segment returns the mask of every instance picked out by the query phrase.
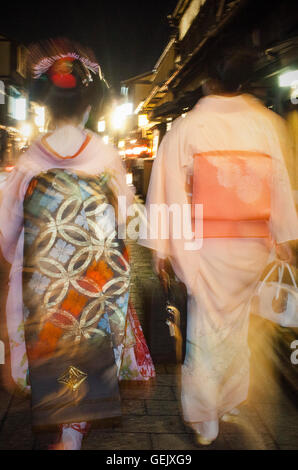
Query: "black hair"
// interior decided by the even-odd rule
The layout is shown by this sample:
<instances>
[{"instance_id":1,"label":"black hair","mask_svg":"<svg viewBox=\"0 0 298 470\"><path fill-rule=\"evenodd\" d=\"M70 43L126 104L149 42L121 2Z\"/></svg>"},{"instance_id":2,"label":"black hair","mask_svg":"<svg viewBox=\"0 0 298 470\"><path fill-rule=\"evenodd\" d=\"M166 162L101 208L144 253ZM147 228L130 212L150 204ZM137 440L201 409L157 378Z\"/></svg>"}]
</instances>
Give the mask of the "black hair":
<instances>
[{"instance_id":1,"label":"black hair","mask_svg":"<svg viewBox=\"0 0 298 470\"><path fill-rule=\"evenodd\" d=\"M223 92L232 93L236 92L243 88L253 75L255 68L255 64L257 59L257 55L255 51L250 49L233 49L229 48L228 50L218 50L209 68L208 73L209 77L217 80L218 81Z\"/></svg>"}]
</instances>

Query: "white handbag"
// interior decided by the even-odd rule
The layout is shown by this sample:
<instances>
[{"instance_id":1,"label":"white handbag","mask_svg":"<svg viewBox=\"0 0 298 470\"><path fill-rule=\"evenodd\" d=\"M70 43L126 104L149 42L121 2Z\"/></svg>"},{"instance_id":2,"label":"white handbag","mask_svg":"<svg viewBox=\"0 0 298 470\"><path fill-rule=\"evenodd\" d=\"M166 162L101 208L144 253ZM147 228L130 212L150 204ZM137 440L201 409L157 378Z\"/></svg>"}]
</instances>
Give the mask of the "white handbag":
<instances>
[{"instance_id":1,"label":"white handbag","mask_svg":"<svg viewBox=\"0 0 298 470\"><path fill-rule=\"evenodd\" d=\"M289 264L281 261L276 261L263 280L259 283L254 300L254 307L253 313L272 321L284 327L298 327L298 291L296 282L291 268ZM283 283L283 279L285 268L287 269L290 275L293 285ZM278 281L267 281L276 269L278 269Z\"/></svg>"}]
</instances>

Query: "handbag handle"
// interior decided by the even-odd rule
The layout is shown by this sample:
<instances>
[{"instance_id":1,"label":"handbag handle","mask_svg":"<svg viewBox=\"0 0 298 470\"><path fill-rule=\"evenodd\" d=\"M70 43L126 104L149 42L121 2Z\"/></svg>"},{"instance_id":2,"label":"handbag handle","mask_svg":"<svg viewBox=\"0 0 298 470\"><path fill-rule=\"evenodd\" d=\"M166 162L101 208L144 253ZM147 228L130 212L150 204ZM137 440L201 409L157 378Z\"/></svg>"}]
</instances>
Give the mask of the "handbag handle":
<instances>
[{"instance_id":1,"label":"handbag handle","mask_svg":"<svg viewBox=\"0 0 298 470\"><path fill-rule=\"evenodd\" d=\"M275 300L277 300L280 294L281 286L282 281L284 273L284 264L282 264L278 266L278 270L279 276L278 281L278 285L275 296Z\"/></svg>"},{"instance_id":2,"label":"handbag handle","mask_svg":"<svg viewBox=\"0 0 298 470\"><path fill-rule=\"evenodd\" d=\"M279 260L274 263L274 264L260 284L260 285L257 292L260 293L265 284L265 283L273 272L274 272L276 268L278 268L279 274L278 287L277 292L275 296L275 299L277 299L279 295L285 267L286 267L289 273L294 287L297 289L297 286L293 273L289 264Z\"/></svg>"},{"instance_id":3,"label":"handbag handle","mask_svg":"<svg viewBox=\"0 0 298 470\"><path fill-rule=\"evenodd\" d=\"M287 268L289 273L294 287L297 289L297 283L296 283L294 275L290 266L289 263L285 263L285 265Z\"/></svg>"},{"instance_id":4,"label":"handbag handle","mask_svg":"<svg viewBox=\"0 0 298 470\"><path fill-rule=\"evenodd\" d=\"M164 290L167 296L168 296L170 285L170 277L168 273L165 269L162 269L160 272L159 277L162 284Z\"/></svg>"}]
</instances>

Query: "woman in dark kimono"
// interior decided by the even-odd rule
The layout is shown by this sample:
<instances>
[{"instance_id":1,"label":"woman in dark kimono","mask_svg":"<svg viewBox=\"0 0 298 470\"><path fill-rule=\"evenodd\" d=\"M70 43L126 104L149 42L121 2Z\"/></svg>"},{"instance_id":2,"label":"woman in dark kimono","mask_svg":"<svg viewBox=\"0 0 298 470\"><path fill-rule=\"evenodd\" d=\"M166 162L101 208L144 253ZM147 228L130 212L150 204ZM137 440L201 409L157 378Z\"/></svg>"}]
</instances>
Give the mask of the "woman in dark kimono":
<instances>
[{"instance_id":1,"label":"woman in dark kimono","mask_svg":"<svg viewBox=\"0 0 298 470\"><path fill-rule=\"evenodd\" d=\"M55 448L68 449L79 449L88 423L121 416L118 381L123 379L146 380L154 375L154 368L136 315L129 303L130 270L127 250L118 230L125 222L124 210L117 207L116 198L123 197L128 205L133 202L133 194L126 184L124 168L116 151L106 144L95 134L83 128L92 104L99 102L100 67L65 41L57 54L57 43L50 44L53 55L38 60L33 67L39 98L50 111L55 130L37 140L21 158L6 184L0 209L1 231L1 246L4 256L12 265L7 306L7 319L11 348L12 374L16 382L24 388L31 387L33 427L38 429L61 426L61 441Z\"/></svg>"}]
</instances>

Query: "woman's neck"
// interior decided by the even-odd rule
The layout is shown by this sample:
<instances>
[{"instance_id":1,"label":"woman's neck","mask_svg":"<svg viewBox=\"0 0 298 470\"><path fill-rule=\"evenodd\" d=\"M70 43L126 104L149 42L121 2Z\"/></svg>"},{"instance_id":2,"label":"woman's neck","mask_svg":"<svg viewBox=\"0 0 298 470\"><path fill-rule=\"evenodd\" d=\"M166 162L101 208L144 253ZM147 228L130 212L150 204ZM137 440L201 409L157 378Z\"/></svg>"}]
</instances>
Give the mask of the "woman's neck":
<instances>
[{"instance_id":1,"label":"woman's neck","mask_svg":"<svg viewBox=\"0 0 298 470\"><path fill-rule=\"evenodd\" d=\"M86 134L87 133L83 132L83 128L78 125L78 123L69 123L62 122L57 124L55 130L45 139L48 143L56 152L62 156L72 155L80 148L86 138Z\"/></svg>"},{"instance_id":2,"label":"woman's neck","mask_svg":"<svg viewBox=\"0 0 298 470\"><path fill-rule=\"evenodd\" d=\"M54 124L54 130L56 130L67 127L72 127L79 128L80 126L80 120L76 120L78 119L74 120L62 120L56 121L52 124Z\"/></svg>"},{"instance_id":3,"label":"woman's neck","mask_svg":"<svg viewBox=\"0 0 298 470\"><path fill-rule=\"evenodd\" d=\"M240 91L236 91L238 92L232 92L234 93L230 92L231 93L225 92L221 92L217 93L218 96L229 97L234 97L242 95L242 92Z\"/></svg>"}]
</instances>

